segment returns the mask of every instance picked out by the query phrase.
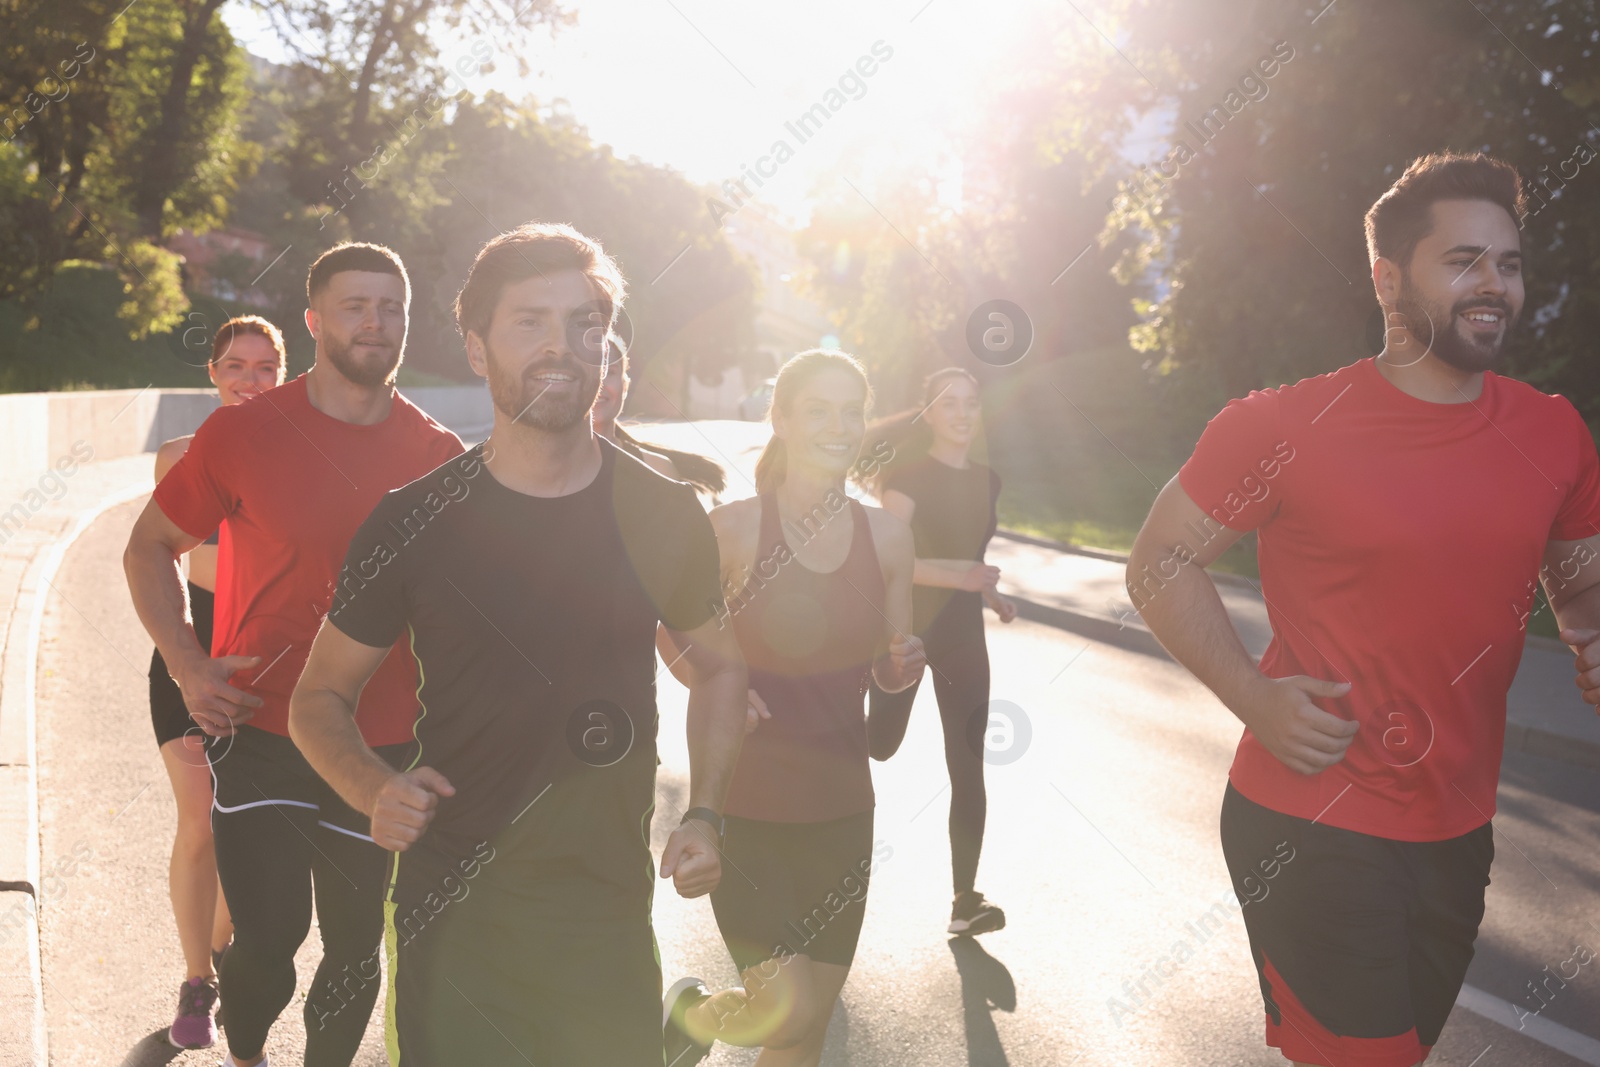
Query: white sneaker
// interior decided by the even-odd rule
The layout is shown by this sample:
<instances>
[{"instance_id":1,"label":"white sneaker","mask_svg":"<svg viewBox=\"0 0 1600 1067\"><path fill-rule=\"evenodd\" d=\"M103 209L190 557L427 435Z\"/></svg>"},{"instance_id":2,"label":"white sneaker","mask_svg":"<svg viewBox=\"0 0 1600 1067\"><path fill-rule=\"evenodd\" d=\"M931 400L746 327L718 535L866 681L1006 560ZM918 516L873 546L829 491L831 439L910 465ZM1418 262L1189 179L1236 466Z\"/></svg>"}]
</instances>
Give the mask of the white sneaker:
<instances>
[{"instance_id":1,"label":"white sneaker","mask_svg":"<svg viewBox=\"0 0 1600 1067\"><path fill-rule=\"evenodd\" d=\"M241 1067L229 1053L220 1063L218 1067ZM258 1066L259 1067L270 1067L269 1057L264 1054Z\"/></svg>"}]
</instances>

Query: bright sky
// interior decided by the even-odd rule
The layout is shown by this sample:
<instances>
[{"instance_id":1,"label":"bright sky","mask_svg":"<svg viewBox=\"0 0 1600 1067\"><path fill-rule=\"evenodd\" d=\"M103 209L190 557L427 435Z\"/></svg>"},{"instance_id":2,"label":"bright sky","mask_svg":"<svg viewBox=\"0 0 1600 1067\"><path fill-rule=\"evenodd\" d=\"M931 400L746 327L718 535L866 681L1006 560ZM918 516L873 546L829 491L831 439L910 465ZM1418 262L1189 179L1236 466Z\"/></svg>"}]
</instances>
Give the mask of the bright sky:
<instances>
[{"instance_id":1,"label":"bright sky","mask_svg":"<svg viewBox=\"0 0 1600 1067\"><path fill-rule=\"evenodd\" d=\"M836 193L846 178L871 199L880 176L892 172L958 178L960 168L945 150L944 137L977 122L1043 0L788 0L563 0L578 13L577 23L554 34L540 30L527 56L534 75L520 80L511 55L471 87L533 96L544 106L563 98L574 117L619 154L674 167L695 181L719 184L753 166L782 138L795 154L781 165L769 161L758 197L781 214L801 221L813 195ZM803 141L785 127L841 83L847 98L818 133ZM247 7L230 5L229 21L249 49L274 60L282 52ZM853 86L856 63L879 42L876 71ZM447 60L466 54L469 41L443 49Z\"/></svg>"}]
</instances>

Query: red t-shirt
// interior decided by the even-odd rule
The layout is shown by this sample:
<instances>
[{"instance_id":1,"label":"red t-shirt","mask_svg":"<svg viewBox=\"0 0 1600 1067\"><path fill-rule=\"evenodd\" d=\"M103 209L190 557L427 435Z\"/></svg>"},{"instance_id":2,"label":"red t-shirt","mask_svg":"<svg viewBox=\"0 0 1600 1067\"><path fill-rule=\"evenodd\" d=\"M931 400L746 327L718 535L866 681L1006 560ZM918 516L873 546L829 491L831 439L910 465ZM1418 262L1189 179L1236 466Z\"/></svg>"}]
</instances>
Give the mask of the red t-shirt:
<instances>
[{"instance_id":1,"label":"red t-shirt","mask_svg":"<svg viewBox=\"0 0 1600 1067\"><path fill-rule=\"evenodd\" d=\"M1600 465L1589 429L1569 401L1486 371L1481 396L1468 404L1429 403L1397 389L1369 358L1328 374L1231 401L1208 425L1178 477L1187 495L1217 521L1236 530L1258 529L1261 584L1274 637L1260 665L1268 677L1299 675L1353 683L1349 694L1317 705L1362 725L1341 763L1315 775L1302 775L1283 765L1246 729L1229 774L1234 786L1249 799L1280 812L1372 835L1406 841L1444 840L1478 828L1493 816L1504 737L1507 693L1518 666L1546 542L1578 540L1600 533Z\"/></svg>"},{"instance_id":2,"label":"red t-shirt","mask_svg":"<svg viewBox=\"0 0 1600 1067\"><path fill-rule=\"evenodd\" d=\"M203 537L222 525L212 655L260 655L261 665L234 676L233 684L262 698L250 725L287 737L288 704L326 611L352 535L386 493L423 476L463 451L460 439L397 393L387 419L374 425L352 425L318 411L309 401L304 375L238 405L219 408L202 423L186 453L157 485L153 499L170 520L193 536ZM356 718L364 739L373 746L409 741L418 709L416 662L401 640L360 694Z\"/></svg>"}]
</instances>

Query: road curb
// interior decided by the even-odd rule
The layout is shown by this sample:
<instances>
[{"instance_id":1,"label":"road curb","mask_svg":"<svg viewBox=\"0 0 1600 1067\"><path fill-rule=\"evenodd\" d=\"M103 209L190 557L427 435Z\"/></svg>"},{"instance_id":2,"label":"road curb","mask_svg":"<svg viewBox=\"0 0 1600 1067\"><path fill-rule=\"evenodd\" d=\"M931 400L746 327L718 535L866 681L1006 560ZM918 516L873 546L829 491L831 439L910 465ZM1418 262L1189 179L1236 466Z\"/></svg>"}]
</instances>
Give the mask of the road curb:
<instances>
[{"instance_id":1,"label":"road curb","mask_svg":"<svg viewBox=\"0 0 1600 1067\"><path fill-rule=\"evenodd\" d=\"M0 657L0 692L9 696L20 678L20 699L6 699L0 723L0 792L13 813L19 805L23 816L0 821L0 856L14 868L5 873L13 875L0 889L0 957L6 961L0 972L0 1015L19 1022L0 1034L0 1067L49 1067L48 1036L43 1005L43 980L39 938L40 829L39 822L36 711L37 674L47 594L71 545L96 519L113 508L150 493L150 484L140 484L111 492L92 505L71 513L62 532L40 541L22 566ZM23 935L20 953L13 947L15 934Z\"/></svg>"},{"instance_id":2,"label":"road curb","mask_svg":"<svg viewBox=\"0 0 1600 1067\"><path fill-rule=\"evenodd\" d=\"M1172 660L1170 656L1151 632L1141 627L1123 625L1108 619L1030 600L1014 592L1006 592L1007 596L1016 603L1019 617L1133 652ZM1553 732L1518 720L1508 714L1505 737L1505 750L1524 753L1600 771L1600 743ZM1126 562L1127 556L1118 553L1068 544L1001 529L997 536L1047 549L1114 562ZM1556 651L1568 651L1560 640L1530 634L1526 639L1530 645ZM1213 579L1256 588L1247 578L1226 574L1212 574Z\"/></svg>"}]
</instances>

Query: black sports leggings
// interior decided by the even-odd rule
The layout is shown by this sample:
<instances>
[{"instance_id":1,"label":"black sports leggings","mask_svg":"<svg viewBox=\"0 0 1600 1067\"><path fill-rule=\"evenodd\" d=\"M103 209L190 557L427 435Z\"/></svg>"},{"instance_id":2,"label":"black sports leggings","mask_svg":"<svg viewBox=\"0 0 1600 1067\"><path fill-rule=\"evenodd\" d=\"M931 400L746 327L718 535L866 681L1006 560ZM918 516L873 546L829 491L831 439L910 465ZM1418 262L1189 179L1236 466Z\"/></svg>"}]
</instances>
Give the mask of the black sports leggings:
<instances>
[{"instance_id":1,"label":"black sports leggings","mask_svg":"<svg viewBox=\"0 0 1600 1067\"><path fill-rule=\"evenodd\" d=\"M218 871L234 922L234 940L223 961L220 978L222 1012L229 1048L236 1058L259 1056L273 1023L293 998L297 979L294 957L309 932L314 900L324 952L305 1003L305 1067L348 1067L358 1050L379 990L379 957L383 935L383 892L389 854L371 842L367 820L343 803L312 770L289 739L244 726L234 739L211 739L208 746L218 793L212 819ZM409 745L378 750L392 765L402 759Z\"/></svg>"},{"instance_id":2,"label":"black sports leggings","mask_svg":"<svg viewBox=\"0 0 1600 1067\"><path fill-rule=\"evenodd\" d=\"M971 744L973 716L987 713L990 685L990 667L980 608L975 620L966 611L948 610L922 636L943 727L945 756L951 785L949 820L954 890L958 893L974 889L986 818L983 749ZM873 759L886 760L896 752L904 737L915 696L922 679L901 693L887 694L874 684L870 690L868 720L869 751Z\"/></svg>"}]
</instances>

